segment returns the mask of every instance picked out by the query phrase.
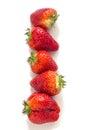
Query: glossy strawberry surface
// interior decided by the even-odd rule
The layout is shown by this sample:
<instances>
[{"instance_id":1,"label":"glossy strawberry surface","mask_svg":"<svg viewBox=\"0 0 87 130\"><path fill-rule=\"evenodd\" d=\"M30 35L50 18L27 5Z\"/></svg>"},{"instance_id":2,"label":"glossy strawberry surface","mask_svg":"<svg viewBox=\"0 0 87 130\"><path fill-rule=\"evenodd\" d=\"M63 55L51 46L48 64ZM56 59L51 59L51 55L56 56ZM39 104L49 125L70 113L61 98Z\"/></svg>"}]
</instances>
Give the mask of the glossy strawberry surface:
<instances>
[{"instance_id":1,"label":"glossy strawberry surface","mask_svg":"<svg viewBox=\"0 0 87 130\"><path fill-rule=\"evenodd\" d=\"M33 12L30 17L30 20L33 26L38 26L48 29L52 27L56 21L58 16L57 11L55 9L51 8L43 8L39 9Z\"/></svg>"},{"instance_id":2,"label":"glossy strawberry surface","mask_svg":"<svg viewBox=\"0 0 87 130\"><path fill-rule=\"evenodd\" d=\"M44 123L57 121L59 117L60 109L59 105L56 103L56 101L46 94L44 93L40 93L36 92L32 94L27 100L28 101L24 101L24 106L23 113L27 114L30 121L37 124L41 124Z\"/></svg>"},{"instance_id":3,"label":"glossy strawberry surface","mask_svg":"<svg viewBox=\"0 0 87 130\"><path fill-rule=\"evenodd\" d=\"M31 55L28 59L29 65L30 63L31 70L35 73L39 74L45 71L50 70L56 71L58 68L58 66L54 60L51 56L47 51L41 50L42 51L38 51L35 53L31 53Z\"/></svg>"},{"instance_id":4,"label":"glossy strawberry surface","mask_svg":"<svg viewBox=\"0 0 87 130\"><path fill-rule=\"evenodd\" d=\"M53 51L57 51L59 48L59 43L56 41L55 40L46 30L40 27L34 27L32 30L28 29L27 30L26 35L28 36L27 41L28 44L30 48L34 49L35 50L40 50Z\"/></svg>"},{"instance_id":5,"label":"glossy strawberry surface","mask_svg":"<svg viewBox=\"0 0 87 130\"><path fill-rule=\"evenodd\" d=\"M30 81L30 85L37 91L46 93L52 96L55 95L59 94L62 88L64 88L64 87L66 83L63 79L64 77L62 75L58 75L56 72L49 70L45 72L44 72L39 75L35 77Z\"/></svg>"}]
</instances>

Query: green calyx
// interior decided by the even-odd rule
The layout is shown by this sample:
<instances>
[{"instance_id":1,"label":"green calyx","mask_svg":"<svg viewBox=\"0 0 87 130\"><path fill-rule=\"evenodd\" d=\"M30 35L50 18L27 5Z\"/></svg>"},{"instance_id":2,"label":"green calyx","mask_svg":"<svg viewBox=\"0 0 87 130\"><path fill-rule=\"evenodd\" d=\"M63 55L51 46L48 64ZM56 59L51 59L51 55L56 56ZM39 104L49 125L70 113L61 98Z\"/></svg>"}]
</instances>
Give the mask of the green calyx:
<instances>
[{"instance_id":1,"label":"green calyx","mask_svg":"<svg viewBox=\"0 0 87 130\"><path fill-rule=\"evenodd\" d=\"M27 35L26 43L27 42L28 44L28 42L32 37L31 31L28 27L25 34L26 35Z\"/></svg>"},{"instance_id":2,"label":"green calyx","mask_svg":"<svg viewBox=\"0 0 87 130\"><path fill-rule=\"evenodd\" d=\"M23 102L24 108L22 112L23 114L27 114L27 115L31 113L32 110L31 109L26 101Z\"/></svg>"},{"instance_id":3,"label":"green calyx","mask_svg":"<svg viewBox=\"0 0 87 130\"><path fill-rule=\"evenodd\" d=\"M63 89L61 88L65 88L64 87L66 84L66 80L65 82L63 78L65 77L61 75L60 74L57 78L57 86L56 84L57 88Z\"/></svg>"},{"instance_id":4,"label":"green calyx","mask_svg":"<svg viewBox=\"0 0 87 130\"><path fill-rule=\"evenodd\" d=\"M54 25L54 24L58 18L60 16L56 14L52 15L50 18L51 22L51 26Z\"/></svg>"},{"instance_id":5,"label":"green calyx","mask_svg":"<svg viewBox=\"0 0 87 130\"><path fill-rule=\"evenodd\" d=\"M33 64L37 62L37 58L34 52L31 52L31 56L29 57L27 61L29 62L27 63Z\"/></svg>"}]
</instances>

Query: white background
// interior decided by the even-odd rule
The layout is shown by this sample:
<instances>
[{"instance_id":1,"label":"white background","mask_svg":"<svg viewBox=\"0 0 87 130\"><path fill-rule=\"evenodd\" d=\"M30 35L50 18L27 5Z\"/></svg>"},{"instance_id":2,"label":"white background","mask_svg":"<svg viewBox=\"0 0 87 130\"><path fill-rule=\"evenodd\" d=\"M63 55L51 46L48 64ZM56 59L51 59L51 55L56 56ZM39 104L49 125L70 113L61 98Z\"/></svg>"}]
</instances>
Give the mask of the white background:
<instances>
[{"instance_id":1,"label":"white background","mask_svg":"<svg viewBox=\"0 0 87 130\"><path fill-rule=\"evenodd\" d=\"M79 129L83 130L87 129L87 82L87 45L86 47L87 41L87 7L86 0L29 0L2 0L0 3L0 130L36 130L34 129L41 130L55 130L60 129L58 130L63 130L67 129L68 130ZM26 28L30 26L29 15L35 10L43 7L50 7L54 8L58 11L60 15L58 20L55 25L50 32L53 36L60 44L60 48L59 52L52 53L52 55L57 62L59 68L59 72L65 76L65 80L67 81L67 85L65 89L59 95L54 97L56 101L61 105L61 111L60 118L57 122L40 125L35 125L28 121L27 117L22 114L23 105L22 107L22 101L28 97L32 92L29 85L29 82L33 75L31 71L27 62L26 63L27 58L30 54L29 48L25 42L26 37L24 35Z\"/></svg>"}]
</instances>

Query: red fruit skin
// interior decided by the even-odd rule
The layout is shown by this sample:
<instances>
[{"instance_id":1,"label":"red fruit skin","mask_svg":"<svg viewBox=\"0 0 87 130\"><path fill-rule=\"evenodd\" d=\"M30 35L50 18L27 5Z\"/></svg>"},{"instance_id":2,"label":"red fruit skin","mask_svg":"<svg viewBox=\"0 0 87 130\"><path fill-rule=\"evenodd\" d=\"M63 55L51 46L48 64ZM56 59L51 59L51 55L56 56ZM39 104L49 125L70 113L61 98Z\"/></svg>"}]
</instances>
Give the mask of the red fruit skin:
<instances>
[{"instance_id":1,"label":"red fruit skin","mask_svg":"<svg viewBox=\"0 0 87 130\"><path fill-rule=\"evenodd\" d=\"M45 71L50 70L56 71L58 68L58 66L51 56L47 51L41 50L42 51L38 51L36 52L36 56L37 60L36 63L30 64L31 68L33 72L39 74Z\"/></svg>"},{"instance_id":2,"label":"red fruit skin","mask_svg":"<svg viewBox=\"0 0 87 130\"><path fill-rule=\"evenodd\" d=\"M31 112L28 116L29 120L34 123L39 124L50 122L53 122L58 120L60 111L60 107L59 106L56 102L56 101L46 94L44 93L40 93L36 92L34 93L27 99L27 103L28 103L32 111Z\"/></svg>"},{"instance_id":3,"label":"red fruit skin","mask_svg":"<svg viewBox=\"0 0 87 130\"><path fill-rule=\"evenodd\" d=\"M57 78L58 80L58 74L56 72L49 70L45 72L44 72L37 76L33 78L30 82L31 87L35 89L37 91L46 93L52 96L59 94L61 90L61 88L57 86L57 81L58 83Z\"/></svg>"},{"instance_id":4,"label":"red fruit skin","mask_svg":"<svg viewBox=\"0 0 87 130\"><path fill-rule=\"evenodd\" d=\"M28 116L29 120L31 120L31 122L38 124L46 123L49 122L53 122L58 120L59 116L57 113L58 112L52 111L44 111L46 110L38 112L37 111L33 112L29 115Z\"/></svg>"},{"instance_id":5,"label":"red fruit skin","mask_svg":"<svg viewBox=\"0 0 87 130\"><path fill-rule=\"evenodd\" d=\"M39 9L32 13L30 17L30 20L33 26L39 26L47 29L51 27L51 24L50 20L51 16L55 15L56 13L57 15L57 11L55 9L51 8L41 8L43 9Z\"/></svg>"},{"instance_id":6,"label":"red fruit skin","mask_svg":"<svg viewBox=\"0 0 87 130\"><path fill-rule=\"evenodd\" d=\"M44 29L40 27L36 27L32 29L31 33L32 37L31 38L28 42L29 47L30 47L35 50L40 50L53 51L57 51L59 49L59 45L49 33Z\"/></svg>"}]
</instances>

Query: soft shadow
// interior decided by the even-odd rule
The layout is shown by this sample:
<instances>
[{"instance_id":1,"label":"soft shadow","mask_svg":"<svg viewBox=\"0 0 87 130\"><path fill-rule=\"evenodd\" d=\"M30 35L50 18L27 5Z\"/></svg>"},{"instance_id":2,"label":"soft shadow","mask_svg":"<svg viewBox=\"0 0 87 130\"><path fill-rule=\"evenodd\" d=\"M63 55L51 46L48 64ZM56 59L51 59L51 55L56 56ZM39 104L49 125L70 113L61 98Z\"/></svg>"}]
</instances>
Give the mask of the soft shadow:
<instances>
[{"instance_id":1,"label":"soft shadow","mask_svg":"<svg viewBox=\"0 0 87 130\"><path fill-rule=\"evenodd\" d=\"M31 93L32 93L36 92L30 85L30 89Z\"/></svg>"},{"instance_id":2,"label":"soft shadow","mask_svg":"<svg viewBox=\"0 0 87 130\"><path fill-rule=\"evenodd\" d=\"M53 38L58 42L58 37L60 32L59 29L58 24L56 22L53 27L52 25L52 28L48 30L48 31ZM49 53L53 56L55 60L57 60L59 54L59 50L55 51L50 51ZM58 44L59 44L60 43L58 43ZM55 59L55 58L56 58L57 59Z\"/></svg>"},{"instance_id":3,"label":"soft shadow","mask_svg":"<svg viewBox=\"0 0 87 130\"><path fill-rule=\"evenodd\" d=\"M60 52L59 54L59 49L58 51L54 52L56 51L51 51L49 52L53 59L54 58L56 61L58 59Z\"/></svg>"},{"instance_id":4,"label":"soft shadow","mask_svg":"<svg viewBox=\"0 0 87 130\"><path fill-rule=\"evenodd\" d=\"M53 96L53 99L56 100L56 101L59 105L61 109L61 113L60 114L62 113L64 106L64 104L62 92L59 92L61 93L55 96Z\"/></svg>"},{"instance_id":5,"label":"soft shadow","mask_svg":"<svg viewBox=\"0 0 87 130\"><path fill-rule=\"evenodd\" d=\"M52 130L56 128L58 128L58 123L56 122L49 123L41 124L40 125L34 124L28 120L27 119L28 130L36 130L34 129L39 130Z\"/></svg>"},{"instance_id":6,"label":"soft shadow","mask_svg":"<svg viewBox=\"0 0 87 130\"><path fill-rule=\"evenodd\" d=\"M32 71L30 68L30 75L31 79L32 79L38 75L39 74L37 74L33 72Z\"/></svg>"},{"instance_id":7,"label":"soft shadow","mask_svg":"<svg viewBox=\"0 0 87 130\"><path fill-rule=\"evenodd\" d=\"M56 101L60 107L61 110L59 119L58 120L58 121L50 123L40 124L41 125L34 124L27 119L27 121L26 121L28 126L28 130L36 130L34 129L41 130L51 130L55 129L59 127L62 121L63 107L63 101L62 94L57 95L59 96L55 96L53 97Z\"/></svg>"},{"instance_id":8,"label":"soft shadow","mask_svg":"<svg viewBox=\"0 0 87 130\"><path fill-rule=\"evenodd\" d=\"M48 31L52 37L56 40L58 39L60 33L59 28L57 23L55 23L54 26L50 27L52 28L48 30Z\"/></svg>"}]
</instances>

